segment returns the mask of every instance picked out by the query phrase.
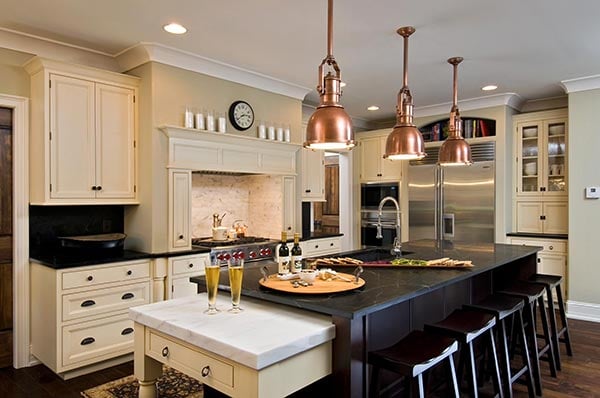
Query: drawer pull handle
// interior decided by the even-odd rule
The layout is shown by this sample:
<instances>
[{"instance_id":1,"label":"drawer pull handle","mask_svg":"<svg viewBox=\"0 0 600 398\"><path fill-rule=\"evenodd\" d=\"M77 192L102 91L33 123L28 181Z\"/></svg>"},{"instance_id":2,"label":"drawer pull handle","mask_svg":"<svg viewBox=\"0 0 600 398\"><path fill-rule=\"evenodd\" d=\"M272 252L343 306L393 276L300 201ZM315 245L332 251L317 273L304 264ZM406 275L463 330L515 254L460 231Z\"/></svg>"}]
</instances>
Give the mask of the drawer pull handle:
<instances>
[{"instance_id":1,"label":"drawer pull handle","mask_svg":"<svg viewBox=\"0 0 600 398\"><path fill-rule=\"evenodd\" d=\"M82 340L80 344L83 345L87 345L91 344L95 342L95 338L91 337L87 337Z\"/></svg>"},{"instance_id":2,"label":"drawer pull handle","mask_svg":"<svg viewBox=\"0 0 600 398\"><path fill-rule=\"evenodd\" d=\"M201 371L202 378L203 377L207 377L210 373L210 368L207 364L207 366L203 367Z\"/></svg>"},{"instance_id":3,"label":"drawer pull handle","mask_svg":"<svg viewBox=\"0 0 600 398\"><path fill-rule=\"evenodd\" d=\"M129 270L125 273L129 276L131 276L133 272L130 270Z\"/></svg>"},{"instance_id":4,"label":"drawer pull handle","mask_svg":"<svg viewBox=\"0 0 600 398\"><path fill-rule=\"evenodd\" d=\"M97 186L96 189L98 190L102 190L102 186Z\"/></svg>"},{"instance_id":5,"label":"drawer pull handle","mask_svg":"<svg viewBox=\"0 0 600 398\"><path fill-rule=\"evenodd\" d=\"M130 327L123 329L121 333L121 335L127 335L133 333L134 329Z\"/></svg>"},{"instance_id":6,"label":"drawer pull handle","mask_svg":"<svg viewBox=\"0 0 600 398\"><path fill-rule=\"evenodd\" d=\"M549 250L553 250L554 247L551 245L550 247L549 245Z\"/></svg>"},{"instance_id":7,"label":"drawer pull handle","mask_svg":"<svg viewBox=\"0 0 600 398\"><path fill-rule=\"evenodd\" d=\"M181 240L184 239L184 235L179 235L179 239Z\"/></svg>"},{"instance_id":8,"label":"drawer pull handle","mask_svg":"<svg viewBox=\"0 0 600 398\"><path fill-rule=\"evenodd\" d=\"M164 347L161 352L162 356L164 357L168 357L169 355L169 349L168 347Z\"/></svg>"},{"instance_id":9,"label":"drawer pull handle","mask_svg":"<svg viewBox=\"0 0 600 398\"><path fill-rule=\"evenodd\" d=\"M315 249L319 247L319 245L315 245Z\"/></svg>"},{"instance_id":10,"label":"drawer pull handle","mask_svg":"<svg viewBox=\"0 0 600 398\"><path fill-rule=\"evenodd\" d=\"M85 301L81 303L81 307L87 307L92 306L96 304L94 300L85 300Z\"/></svg>"},{"instance_id":11,"label":"drawer pull handle","mask_svg":"<svg viewBox=\"0 0 600 398\"><path fill-rule=\"evenodd\" d=\"M193 268L194 266L193 262L192 264L191 262L188 266L189 268Z\"/></svg>"},{"instance_id":12,"label":"drawer pull handle","mask_svg":"<svg viewBox=\"0 0 600 398\"><path fill-rule=\"evenodd\" d=\"M330 242L330 246L333 247L334 245L333 241L331 244Z\"/></svg>"},{"instance_id":13,"label":"drawer pull handle","mask_svg":"<svg viewBox=\"0 0 600 398\"><path fill-rule=\"evenodd\" d=\"M87 277L87 281L92 281L94 279L92 275L90 275Z\"/></svg>"},{"instance_id":14,"label":"drawer pull handle","mask_svg":"<svg viewBox=\"0 0 600 398\"><path fill-rule=\"evenodd\" d=\"M537 260L538 263L541 263L541 259L539 257Z\"/></svg>"},{"instance_id":15,"label":"drawer pull handle","mask_svg":"<svg viewBox=\"0 0 600 398\"><path fill-rule=\"evenodd\" d=\"M124 300L130 299L134 298L134 294L132 293L126 293L122 295L121 299Z\"/></svg>"},{"instance_id":16,"label":"drawer pull handle","mask_svg":"<svg viewBox=\"0 0 600 398\"><path fill-rule=\"evenodd\" d=\"M96 186L92 186L91 189L93 190L97 190L97 187Z\"/></svg>"}]
</instances>

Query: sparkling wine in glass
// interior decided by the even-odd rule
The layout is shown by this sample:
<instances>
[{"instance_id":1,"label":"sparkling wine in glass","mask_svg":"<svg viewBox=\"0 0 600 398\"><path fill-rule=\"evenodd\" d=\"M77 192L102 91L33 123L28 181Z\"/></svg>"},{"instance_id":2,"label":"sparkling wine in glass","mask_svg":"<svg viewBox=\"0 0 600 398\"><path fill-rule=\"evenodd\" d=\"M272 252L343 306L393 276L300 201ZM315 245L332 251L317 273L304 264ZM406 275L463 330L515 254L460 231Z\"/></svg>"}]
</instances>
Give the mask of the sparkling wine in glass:
<instances>
[{"instance_id":1,"label":"sparkling wine in glass","mask_svg":"<svg viewBox=\"0 0 600 398\"><path fill-rule=\"evenodd\" d=\"M229 309L229 312L238 313L242 311L239 305L240 304L241 292L243 276L244 259L233 259L228 262L228 267L230 284L232 308Z\"/></svg>"},{"instance_id":2,"label":"sparkling wine in glass","mask_svg":"<svg viewBox=\"0 0 600 398\"><path fill-rule=\"evenodd\" d=\"M206 284L208 299L208 308L203 312L210 315L216 314L221 311L216 308L216 303L219 280L220 268L218 260L209 264L205 264L205 274Z\"/></svg>"}]
</instances>

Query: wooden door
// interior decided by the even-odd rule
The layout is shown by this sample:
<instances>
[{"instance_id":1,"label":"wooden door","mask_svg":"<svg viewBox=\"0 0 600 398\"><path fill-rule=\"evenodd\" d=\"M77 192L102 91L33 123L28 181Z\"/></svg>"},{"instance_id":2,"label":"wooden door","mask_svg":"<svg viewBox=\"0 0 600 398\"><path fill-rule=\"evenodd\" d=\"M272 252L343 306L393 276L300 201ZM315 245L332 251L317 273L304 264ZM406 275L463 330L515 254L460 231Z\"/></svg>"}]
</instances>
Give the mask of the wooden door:
<instances>
[{"instance_id":1,"label":"wooden door","mask_svg":"<svg viewBox=\"0 0 600 398\"><path fill-rule=\"evenodd\" d=\"M12 305L13 301L12 274L12 189L13 184L12 177L12 109L0 108L0 368L12 366L12 344L13 340L12 325Z\"/></svg>"}]
</instances>

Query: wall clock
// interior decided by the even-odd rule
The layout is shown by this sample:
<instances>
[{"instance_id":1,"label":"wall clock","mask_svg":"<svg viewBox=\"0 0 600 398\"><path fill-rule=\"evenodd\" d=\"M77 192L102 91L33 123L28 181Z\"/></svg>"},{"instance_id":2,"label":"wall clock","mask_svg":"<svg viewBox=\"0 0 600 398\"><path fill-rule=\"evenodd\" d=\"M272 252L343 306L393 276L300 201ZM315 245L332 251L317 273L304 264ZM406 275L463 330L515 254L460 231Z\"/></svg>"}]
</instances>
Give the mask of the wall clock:
<instances>
[{"instance_id":1,"label":"wall clock","mask_svg":"<svg viewBox=\"0 0 600 398\"><path fill-rule=\"evenodd\" d=\"M254 121L254 112L252 108L248 103L244 101L239 100L232 103L229 108L229 119L231 123L235 129L243 131L249 129L252 125Z\"/></svg>"}]
</instances>

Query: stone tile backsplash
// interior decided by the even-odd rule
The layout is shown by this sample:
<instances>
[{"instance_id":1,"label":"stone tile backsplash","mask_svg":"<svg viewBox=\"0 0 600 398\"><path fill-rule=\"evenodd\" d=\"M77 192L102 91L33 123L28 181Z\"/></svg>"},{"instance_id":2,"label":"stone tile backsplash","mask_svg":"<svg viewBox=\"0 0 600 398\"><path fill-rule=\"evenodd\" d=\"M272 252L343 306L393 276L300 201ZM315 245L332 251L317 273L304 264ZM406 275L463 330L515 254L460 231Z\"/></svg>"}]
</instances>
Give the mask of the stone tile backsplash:
<instances>
[{"instance_id":1,"label":"stone tile backsplash","mask_svg":"<svg viewBox=\"0 0 600 398\"><path fill-rule=\"evenodd\" d=\"M247 235L275 238L279 239L283 222L283 185L281 176L261 175L244 175L240 176L204 174L194 173L192 177L192 233L194 237L206 237L211 236L212 220L213 213L226 213L222 225L230 228L236 220L243 220L248 227Z\"/></svg>"}]
</instances>

